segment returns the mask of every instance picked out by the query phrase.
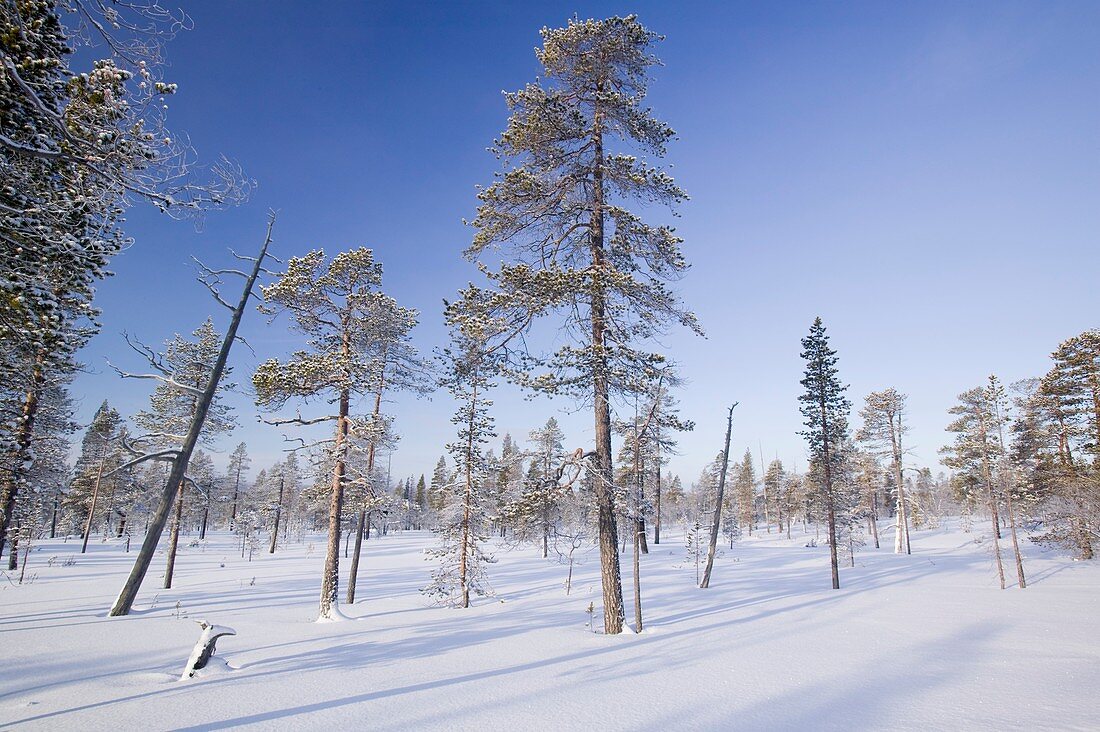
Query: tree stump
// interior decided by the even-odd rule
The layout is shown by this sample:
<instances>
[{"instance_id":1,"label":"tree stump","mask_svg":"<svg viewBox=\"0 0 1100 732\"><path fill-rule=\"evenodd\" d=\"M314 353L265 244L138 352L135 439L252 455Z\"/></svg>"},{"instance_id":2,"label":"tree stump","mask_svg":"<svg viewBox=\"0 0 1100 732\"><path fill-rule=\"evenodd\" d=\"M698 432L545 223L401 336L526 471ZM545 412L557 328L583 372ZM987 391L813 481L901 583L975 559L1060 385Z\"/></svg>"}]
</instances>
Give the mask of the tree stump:
<instances>
[{"instance_id":1,"label":"tree stump","mask_svg":"<svg viewBox=\"0 0 1100 732\"><path fill-rule=\"evenodd\" d=\"M221 637L236 635L236 631L229 627L210 624L204 621L198 621L202 632L191 653L181 679L185 679L193 677L197 671L205 667L215 652L217 640Z\"/></svg>"}]
</instances>

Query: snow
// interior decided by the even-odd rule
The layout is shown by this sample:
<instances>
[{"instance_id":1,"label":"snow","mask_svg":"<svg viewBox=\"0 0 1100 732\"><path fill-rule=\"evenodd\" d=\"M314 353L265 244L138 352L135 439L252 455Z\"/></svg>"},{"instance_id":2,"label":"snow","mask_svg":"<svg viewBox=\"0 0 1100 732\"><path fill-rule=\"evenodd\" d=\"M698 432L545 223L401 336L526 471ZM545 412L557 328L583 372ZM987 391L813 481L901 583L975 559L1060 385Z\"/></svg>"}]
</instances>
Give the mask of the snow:
<instances>
[{"instance_id":1,"label":"snow","mask_svg":"<svg viewBox=\"0 0 1100 732\"><path fill-rule=\"evenodd\" d=\"M842 569L842 590L830 591L827 548L806 548L806 537L750 536L718 558L710 590L697 590L681 536L668 536L643 559L644 633L607 636L587 628L589 602L601 609L595 552L574 569L573 593L564 595L565 566L542 559L537 549L494 546L498 562L488 567L496 597L478 599L468 611L432 606L419 591L431 578L423 550L436 542L426 531L375 537L365 544L356 605L341 607L349 622L315 623L324 543L319 535L247 562L224 533L194 547L182 541L173 590L156 589L160 555L129 618L104 617L133 560L117 542L95 542L80 556L79 542L43 541L33 551L23 587L0 579L0 632L6 660L0 667L0 729L228 729L312 729L337 726L358 729L791 729L1084 729L1100 727L1095 691L1100 685L1100 566L1026 544L1029 589L997 589L988 542L954 528L913 533L913 556L894 555L883 521L883 549L857 554L857 567ZM196 638L196 618L234 627L238 635L221 638L208 672L179 683L179 670Z\"/></svg>"}]
</instances>

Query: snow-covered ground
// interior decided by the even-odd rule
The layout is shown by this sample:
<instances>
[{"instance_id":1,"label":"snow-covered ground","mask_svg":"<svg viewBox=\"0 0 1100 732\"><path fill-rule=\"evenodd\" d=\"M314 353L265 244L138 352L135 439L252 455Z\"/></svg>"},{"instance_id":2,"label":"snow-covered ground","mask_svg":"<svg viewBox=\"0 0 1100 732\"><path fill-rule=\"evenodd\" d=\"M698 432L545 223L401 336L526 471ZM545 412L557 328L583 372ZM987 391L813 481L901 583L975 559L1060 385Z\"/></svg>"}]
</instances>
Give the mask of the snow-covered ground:
<instances>
[{"instance_id":1,"label":"snow-covered ground","mask_svg":"<svg viewBox=\"0 0 1100 732\"><path fill-rule=\"evenodd\" d=\"M830 591L827 550L771 535L749 537L718 558L710 590L697 590L681 537L670 536L643 558L644 633L607 637L586 627L590 601L601 624L596 554L576 569L571 596L562 588L566 569L529 548L496 551L499 561L488 569L497 595L467 610L432 607L419 592L432 568L421 554L434 538L421 532L396 533L366 542L356 605L343 608L349 622L314 624L324 542L319 536L243 561L228 534L182 549L173 590L157 590L164 557L159 558L130 618L103 617L133 559L118 544L94 542L82 556L77 541L37 544L22 587L0 578L0 728L77 729L308 729L339 726L350 729L1100 729L1100 563L1074 563L1062 554L1026 545L1029 588L998 590L988 544L956 529L914 532L912 557L866 548L842 574L843 590ZM238 635L221 639L217 654L229 663L185 682L178 679L199 631L196 618L233 627ZM625 595L630 603L629 557L624 555Z\"/></svg>"}]
</instances>

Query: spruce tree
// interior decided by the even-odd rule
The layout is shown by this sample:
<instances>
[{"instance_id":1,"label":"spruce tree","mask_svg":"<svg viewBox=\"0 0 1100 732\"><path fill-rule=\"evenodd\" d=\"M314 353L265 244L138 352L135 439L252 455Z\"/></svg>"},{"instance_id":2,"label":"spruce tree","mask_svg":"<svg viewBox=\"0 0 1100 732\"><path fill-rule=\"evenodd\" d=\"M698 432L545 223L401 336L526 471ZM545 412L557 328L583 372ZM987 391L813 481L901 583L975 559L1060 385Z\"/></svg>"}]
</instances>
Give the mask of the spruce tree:
<instances>
[{"instance_id":1,"label":"spruce tree","mask_svg":"<svg viewBox=\"0 0 1100 732\"><path fill-rule=\"evenodd\" d=\"M836 352L830 348L828 335L820 317L813 322L807 337L803 338L801 358L807 363L801 383L805 391L799 398L806 429L799 433L807 439L812 461L819 467L818 488L828 520L832 589L840 589L837 548L837 490L839 485L834 482L843 460L841 448L848 438L848 418L851 402L843 395L847 388L839 379Z\"/></svg>"}]
</instances>

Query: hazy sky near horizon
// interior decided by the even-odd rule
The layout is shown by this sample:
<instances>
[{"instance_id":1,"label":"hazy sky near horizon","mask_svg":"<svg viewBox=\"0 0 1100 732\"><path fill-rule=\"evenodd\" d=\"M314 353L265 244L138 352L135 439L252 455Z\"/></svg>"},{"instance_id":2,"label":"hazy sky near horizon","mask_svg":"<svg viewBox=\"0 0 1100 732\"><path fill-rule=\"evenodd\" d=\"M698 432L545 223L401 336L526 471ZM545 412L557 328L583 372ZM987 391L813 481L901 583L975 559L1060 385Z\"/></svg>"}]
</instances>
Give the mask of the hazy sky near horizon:
<instances>
[{"instance_id":1,"label":"hazy sky near horizon","mask_svg":"<svg viewBox=\"0 0 1100 732\"><path fill-rule=\"evenodd\" d=\"M667 38L656 50L666 65L654 71L649 104L680 133L665 161L690 196L677 223L692 270L676 287L707 330L706 340L675 331L660 346L678 362L688 383L679 393L683 416L697 423L670 467L689 484L721 447L726 404L738 400L732 448L806 467L799 410L800 340L818 314L825 322L856 409L869 391L893 386L909 395L913 465L936 465L953 397L995 372L1006 382L1043 374L1059 341L1100 323L1096 312L1100 225L1100 3L861 3L519 2L223 3L183 2L195 26L170 43L168 79L179 84L168 118L207 161L225 153L260 184L247 206L208 215L201 231L138 206L127 217L136 244L114 261L115 277L98 287L105 327L82 355L91 370L74 385L85 421L104 396L128 416L147 404L149 382L121 381L104 365L104 356L136 371L120 335L125 331L153 343L194 328L211 312L226 323L193 276L190 255L223 263L227 246L246 251L259 246L268 209L279 209L275 250L280 257L369 246L385 264L385 290L423 315L414 341L427 354L445 341L440 302L480 275L460 254L474 232L462 222L476 212L476 186L488 184L499 164L486 150L508 119L501 91L517 89L540 74L534 54L540 28L580 18L632 13ZM429 472L453 434L451 401L439 393L429 400L396 397L389 407L403 440L391 459L394 477ZM521 438L553 414L564 424L569 448L592 443L592 419L563 401L529 400L506 385L493 394L498 431ZM236 348L234 381L245 384L257 361L283 355L297 343L282 319L271 324L252 311L241 330L257 353ZM282 456L278 430L258 424L248 396L235 396L241 427L224 445L248 441L256 469Z\"/></svg>"}]
</instances>

